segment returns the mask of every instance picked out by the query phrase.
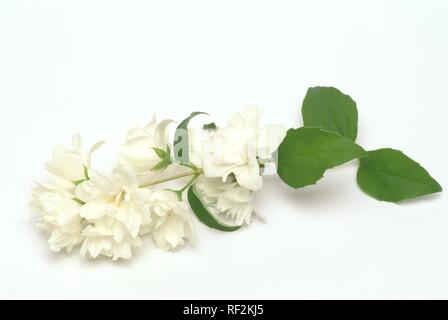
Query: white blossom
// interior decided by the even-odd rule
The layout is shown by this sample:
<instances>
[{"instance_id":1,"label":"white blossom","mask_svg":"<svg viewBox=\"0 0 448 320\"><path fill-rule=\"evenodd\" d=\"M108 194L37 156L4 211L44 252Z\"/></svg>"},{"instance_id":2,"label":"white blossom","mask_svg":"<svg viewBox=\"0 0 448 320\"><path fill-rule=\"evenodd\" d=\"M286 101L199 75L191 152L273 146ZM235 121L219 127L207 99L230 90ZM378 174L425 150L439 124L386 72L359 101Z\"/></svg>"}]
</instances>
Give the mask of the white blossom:
<instances>
[{"instance_id":1,"label":"white blossom","mask_svg":"<svg viewBox=\"0 0 448 320\"><path fill-rule=\"evenodd\" d=\"M73 248L80 244L81 240L80 232L81 230L81 220L79 213L81 205L73 199L73 195L61 188L55 185L42 183L33 188L33 192L31 197L30 206L33 211L39 215L37 226L48 233L50 249L55 252L59 252L63 249L70 254Z\"/></svg>"},{"instance_id":2,"label":"white blossom","mask_svg":"<svg viewBox=\"0 0 448 320\"><path fill-rule=\"evenodd\" d=\"M80 254L94 258L103 255L115 259L129 259L132 255L132 247L140 245L139 233L142 225L151 224L151 217L143 212L142 207L146 200L149 190L139 188L137 178L130 168L119 166L112 171L111 176L104 176L93 170L89 170L89 179L76 187L76 197L85 203L80 210L80 215L89 225L82 231L82 235L85 239Z\"/></svg>"},{"instance_id":3,"label":"white blossom","mask_svg":"<svg viewBox=\"0 0 448 320\"><path fill-rule=\"evenodd\" d=\"M254 211L253 201L254 197L254 193L247 189L238 185L238 183L229 181L224 182L219 178L209 178L202 176L198 178L195 188L196 188L202 198L209 207L214 208L216 212L234 221L236 225L250 224L252 219L252 215Z\"/></svg>"},{"instance_id":4,"label":"white blossom","mask_svg":"<svg viewBox=\"0 0 448 320\"><path fill-rule=\"evenodd\" d=\"M188 207L183 201L179 200L177 196L174 192L167 190L158 190L150 193L145 206L147 211L150 213L153 220L151 227L151 232L156 246L161 249L167 251L184 245L185 240L189 240L194 241L195 237L195 232L191 216L188 211Z\"/></svg>"},{"instance_id":5,"label":"white blossom","mask_svg":"<svg viewBox=\"0 0 448 320\"><path fill-rule=\"evenodd\" d=\"M169 145L168 138L168 126L174 121L170 120L165 120L159 123L154 116L153 119L148 125L143 128L139 127L135 127L129 130L125 143L121 145L118 152L118 156L120 164L127 166L133 169L138 176L144 176L150 174L152 169L162 160L160 158L156 153L153 148L159 148L165 151Z\"/></svg>"},{"instance_id":6,"label":"white blossom","mask_svg":"<svg viewBox=\"0 0 448 320\"><path fill-rule=\"evenodd\" d=\"M204 149L204 145L210 142L211 138L214 134L214 130L205 130L201 128L188 128L189 148L189 162L197 167L201 168L203 167Z\"/></svg>"},{"instance_id":7,"label":"white blossom","mask_svg":"<svg viewBox=\"0 0 448 320\"><path fill-rule=\"evenodd\" d=\"M36 183L36 185L32 190L30 205L33 211L39 214L37 226L46 231L49 235L49 244L52 251L58 252L64 249L69 253L82 242L81 232L82 228L82 219L80 215L81 204L76 200L74 195L75 183L86 179L86 168L90 167L90 155L101 146L103 142L98 143L93 146L88 153L83 151L81 137L76 134L72 139L72 148L67 148L61 145L55 149L52 159L46 163L46 167L49 173L49 180L44 183Z\"/></svg>"},{"instance_id":8,"label":"white blossom","mask_svg":"<svg viewBox=\"0 0 448 320\"><path fill-rule=\"evenodd\" d=\"M106 176L91 167L91 155L102 143L97 143L87 152L83 151L80 135L74 135L71 148L60 146L54 151L52 159L45 164L50 177L46 183L39 183L33 190L30 205L39 215L38 226L48 233L50 249L57 252L64 250L69 253L76 247L80 246L80 255L92 259L107 257L115 260L132 258L134 249L142 245L141 236L151 236L157 247L166 251L173 250L183 246L186 242L195 240L195 231L191 214L187 205L182 199L180 192L171 190L154 190L155 185L190 176L198 194L209 208L238 225L248 224L252 221L254 192L263 187L259 164L270 159L287 133L283 126L274 124L260 126L261 111L256 107L249 107L243 112L233 116L226 127L207 130L188 129L190 154L189 163L173 163L168 153L174 150L168 139L168 126L173 122L169 119L158 123L155 118L144 128L136 127L128 132L125 143L120 146L118 153L119 164ZM191 184L187 184L180 190L185 191ZM155 166L161 170L154 171Z\"/></svg>"},{"instance_id":9,"label":"white blossom","mask_svg":"<svg viewBox=\"0 0 448 320\"><path fill-rule=\"evenodd\" d=\"M286 136L286 130L282 125L276 124L269 124L260 128L260 120L262 113L258 107L252 106L247 108L244 112L234 115L229 122L228 126L208 133L209 139L203 143L201 152L202 154L202 165L205 175L210 178L220 177L224 183L230 174L234 174L239 185L253 191L261 189L263 182L260 173L259 159L263 159L270 158L275 151Z\"/></svg>"},{"instance_id":10,"label":"white blossom","mask_svg":"<svg viewBox=\"0 0 448 320\"><path fill-rule=\"evenodd\" d=\"M101 220L99 225L89 226L83 230L83 235L85 238L82 244L81 251L81 255L93 259L95 259L102 255L113 259L114 260L124 259L124 260L132 258L133 255L132 250L133 247L140 247L142 243L140 238L133 238L127 234L120 242L114 240L114 234L113 229L108 226L101 226Z\"/></svg>"},{"instance_id":11,"label":"white blossom","mask_svg":"<svg viewBox=\"0 0 448 320\"><path fill-rule=\"evenodd\" d=\"M86 171L91 165L91 154L97 150L105 142L100 142L96 144L86 153L82 148L82 140L79 133L72 138L72 148L69 149L64 146L58 146L53 153L53 158L46 163L46 167L52 178L53 176L53 183L57 184L65 189L69 189L73 188L75 183L85 180L87 178Z\"/></svg>"}]
</instances>

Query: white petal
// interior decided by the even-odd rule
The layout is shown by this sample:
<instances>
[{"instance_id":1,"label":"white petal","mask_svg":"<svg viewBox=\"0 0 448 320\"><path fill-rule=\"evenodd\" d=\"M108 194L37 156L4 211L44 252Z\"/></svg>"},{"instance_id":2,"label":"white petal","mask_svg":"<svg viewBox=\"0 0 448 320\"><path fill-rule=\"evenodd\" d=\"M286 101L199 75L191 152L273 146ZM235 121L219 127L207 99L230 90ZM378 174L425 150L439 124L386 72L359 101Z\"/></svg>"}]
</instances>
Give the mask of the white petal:
<instances>
[{"instance_id":1,"label":"white petal","mask_svg":"<svg viewBox=\"0 0 448 320\"><path fill-rule=\"evenodd\" d=\"M118 165L120 166L115 167L111 174L111 180L115 182L118 186L137 187L138 185L138 180L132 169L126 166Z\"/></svg>"},{"instance_id":2,"label":"white petal","mask_svg":"<svg viewBox=\"0 0 448 320\"><path fill-rule=\"evenodd\" d=\"M263 127L258 131L257 140L257 154L259 158L265 159L270 158L274 152L278 149L279 146L286 136L287 131L283 125L277 124L271 124Z\"/></svg>"},{"instance_id":3,"label":"white petal","mask_svg":"<svg viewBox=\"0 0 448 320\"><path fill-rule=\"evenodd\" d=\"M145 137L153 139L153 134L148 134L148 132L144 129L140 127L132 127L127 133L126 139L127 141L142 137Z\"/></svg>"},{"instance_id":4,"label":"white petal","mask_svg":"<svg viewBox=\"0 0 448 320\"><path fill-rule=\"evenodd\" d=\"M258 164L253 164L243 167L241 167L235 170L234 171L238 184L252 191L256 191L262 188L263 182L262 178L260 175L260 170Z\"/></svg>"},{"instance_id":5,"label":"white petal","mask_svg":"<svg viewBox=\"0 0 448 320\"><path fill-rule=\"evenodd\" d=\"M63 231L71 233L76 231L80 229L80 219L81 221L80 213L80 209L81 205L75 201L71 200L68 200L64 209L59 214L57 219L59 225Z\"/></svg>"},{"instance_id":6,"label":"white petal","mask_svg":"<svg viewBox=\"0 0 448 320\"><path fill-rule=\"evenodd\" d=\"M132 258L132 252L130 244L129 244L125 242L121 242L123 243L114 244L113 251L113 260L116 261L120 259L126 260Z\"/></svg>"},{"instance_id":7,"label":"white petal","mask_svg":"<svg viewBox=\"0 0 448 320\"><path fill-rule=\"evenodd\" d=\"M50 185L53 186L48 189L61 191L61 189L67 193L71 195L74 191L75 187L74 183L63 178L50 172L48 173L49 179L49 183L44 185L46 185L46 186Z\"/></svg>"},{"instance_id":8,"label":"white petal","mask_svg":"<svg viewBox=\"0 0 448 320\"><path fill-rule=\"evenodd\" d=\"M140 227L141 226L142 214L138 212L136 212L133 208L127 207L123 205L120 209L116 217L119 221L120 221L126 226L130 233L133 238L136 238L139 233Z\"/></svg>"},{"instance_id":9,"label":"white petal","mask_svg":"<svg viewBox=\"0 0 448 320\"><path fill-rule=\"evenodd\" d=\"M175 122L172 120L163 120L157 127L154 135L154 139L155 145L151 146L160 148L165 149L168 143L168 126Z\"/></svg>"},{"instance_id":10,"label":"white petal","mask_svg":"<svg viewBox=\"0 0 448 320\"><path fill-rule=\"evenodd\" d=\"M232 189L223 193L222 196L232 202L243 203L251 202L253 199L253 193L249 191L249 190L242 187L236 187Z\"/></svg>"},{"instance_id":11,"label":"white petal","mask_svg":"<svg viewBox=\"0 0 448 320\"><path fill-rule=\"evenodd\" d=\"M83 160L80 154L73 151L68 150L63 147L58 147L54 152L53 159L46 163L46 167L49 172L59 176L69 181L74 181L81 180L85 178Z\"/></svg>"},{"instance_id":12,"label":"white petal","mask_svg":"<svg viewBox=\"0 0 448 320\"><path fill-rule=\"evenodd\" d=\"M188 130L189 140L189 158L190 162L198 167L203 167L202 163L203 149L204 144L210 141L211 133L208 131L198 128L191 128Z\"/></svg>"},{"instance_id":13,"label":"white petal","mask_svg":"<svg viewBox=\"0 0 448 320\"><path fill-rule=\"evenodd\" d=\"M144 129L146 132L148 134L152 136L156 135L155 134L156 129L158 125L156 115L153 115L151 122L146 125Z\"/></svg>"},{"instance_id":14,"label":"white petal","mask_svg":"<svg viewBox=\"0 0 448 320\"><path fill-rule=\"evenodd\" d=\"M129 140L124 144L120 146L118 153L119 163L130 167L138 174L149 172L156 164L160 162L160 158L159 158L152 148L155 147L154 139L146 136L141 136L131 140Z\"/></svg>"},{"instance_id":15,"label":"white petal","mask_svg":"<svg viewBox=\"0 0 448 320\"><path fill-rule=\"evenodd\" d=\"M89 220L95 220L101 218L106 215L106 204L102 203L88 203L84 205L83 205L80 210L80 216Z\"/></svg>"},{"instance_id":16,"label":"white petal","mask_svg":"<svg viewBox=\"0 0 448 320\"><path fill-rule=\"evenodd\" d=\"M229 125L238 128L243 129L241 128L253 129L257 129L259 125L260 120L263 113L263 110L257 106L251 105L246 108L242 113L239 113L233 116L229 122Z\"/></svg>"},{"instance_id":17,"label":"white petal","mask_svg":"<svg viewBox=\"0 0 448 320\"><path fill-rule=\"evenodd\" d=\"M103 146L106 142L104 141L100 141L93 145L90 149L87 156L87 164L89 168L91 165L91 157L93 153L94 153Z\"/></svg>"}]
</instances>

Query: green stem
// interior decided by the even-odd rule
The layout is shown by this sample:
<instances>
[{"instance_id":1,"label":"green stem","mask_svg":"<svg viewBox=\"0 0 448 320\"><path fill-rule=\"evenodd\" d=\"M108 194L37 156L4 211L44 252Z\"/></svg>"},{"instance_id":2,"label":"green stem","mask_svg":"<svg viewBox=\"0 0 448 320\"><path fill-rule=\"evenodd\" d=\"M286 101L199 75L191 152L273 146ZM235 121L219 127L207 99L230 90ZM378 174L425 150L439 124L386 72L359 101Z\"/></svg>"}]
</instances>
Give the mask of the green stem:
<instances>
[{"instance_id":1,"label":"green stem","mask_svg":"<svg viewBox=\"0 0 448 320\"><path fill-rule=\"evenodd\" d=\"M182 166L187 167L195 171L199 169L194 165L195 164L189 163L187 164L179 164Z\"/></svg>"},{"instance_id":2,"label":"green stem","mask_svg":"<svg viewBox=\"0 0 448 320\"><path fill-rule=\"evenodd\" d=\"M77 202L82 205L83 205L87 204L83 201L75 197L75 198L72 199Z\"/></svg>"},{"instance_id":3,"label":"green stem","mask_svg":"<svg viewBox=\"0 0 448 320\"><path fill-rule=\"evenodd\" d=\"M140 188L146 188L155 185L171 181L176 180L181 178L194 176L193 183L197 176L198 176L203 173L203 169L198 169L192 172L188 172L175 175L168 177L157 179L145 184L140 185Z\"/></svg>"},{"instance_id":4,"label":"green stem","mask_svg":"<svg viewBox=\"0 0 448 320\"><path fill-rule=\"evenodd\" d=\"M199 175L197 174L195 174L192 178L183 188L178 191L181 194L191 186L197 179Z\"/></svg>"}]
</instances>

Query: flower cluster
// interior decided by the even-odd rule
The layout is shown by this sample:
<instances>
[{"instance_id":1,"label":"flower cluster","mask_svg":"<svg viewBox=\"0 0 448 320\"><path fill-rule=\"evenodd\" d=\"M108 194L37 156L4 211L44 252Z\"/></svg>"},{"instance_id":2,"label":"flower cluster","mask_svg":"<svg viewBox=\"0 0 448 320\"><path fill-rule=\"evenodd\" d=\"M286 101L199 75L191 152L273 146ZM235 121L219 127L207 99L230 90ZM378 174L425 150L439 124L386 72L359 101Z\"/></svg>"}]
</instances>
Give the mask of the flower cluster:
<instances>
[{"instance_id":1,"label":"flower cluster","mask_svg":"<svg viewBox=\"0 0 448 320\"><path fill-rule=\"evenodd\" d=\"M254 194L263 187L263 175L268 163L275 162L278 176L288 186L295 189L313 185L323 178L326 171L353 160L358 159L357 183L366 194L378 200L395 203L441 192L443 187L417 162L407 156L401 151L389 148L367 151L356 142L358 130L358 110L354 99L333 87L316 87L308 89L302 108L303 127L287 129L278 124L261 125L262 110L254 106L234 115L224 127L211 122L198 128L189 128L190 121L204 112L194 112L178 124L173 139L170 139L169 129L174 120L158 121L154 117L148 126L131 128L118 151L118 165L106 176L92 167L91 156L103 143L97 143L87 152L83 149L80 135L73 137L71 148L58 147L47 164L48 178L46 182L35 184L29 205L39 214L38 226L49 235L49 246L52 251L70 253L79 246L81 255L90 259L105 257L115 260L132 258L135 248L141 246L143 236L151 237L158 248L167 251L176 249L195 239L194 217L208 227L225 232L233 232L252 222L254 211Z\"/></svg>"},{"instance_id":2,"label":"flower cluster","mask_svg":"<svg viewBox=\"0 0 448 320\"><path fill-rule=\"evenodd\" d=\"M213 124L198 128L187 128L188 146L183 145L183 150L188 156L188 162L176 156L176 143L170 143L168 130L173 121L169 120L158 122L155 118L145 127L132 128L118 151L118 165L108 174L104 174L91 167L91 156L103 143L98 143L87 152L83 149L80 135L73 137L71 148L59 147L54 151L53 157L46 165L49 179L43 183L37 183L33 189L30 205L39 216L37 225L48 233L50 250L57 252L64 251L71 253L74 248L79 247L82 256L93 259L103 256L116 260L132 258L134 249L141 246L143 236L151 236L157 248L168 251L177 248L195 239L194 216L189 209L188 203L199 217L199 209L192 206L192 202L186 202L184 196L187 190L191 197L198 197L210 218L221 224L229 223L236 228L251 222L254 209L253 203L254 193L263 187L262 170L265 163L272 160L272 155L286 136L286 129L281 125L260 126L261 110L256 107L248 107L244 112L234 115L225 127L217 127ZM179 179L187 184L179 190L161 188L165 183Z\"/></svg>"}]
</instances>

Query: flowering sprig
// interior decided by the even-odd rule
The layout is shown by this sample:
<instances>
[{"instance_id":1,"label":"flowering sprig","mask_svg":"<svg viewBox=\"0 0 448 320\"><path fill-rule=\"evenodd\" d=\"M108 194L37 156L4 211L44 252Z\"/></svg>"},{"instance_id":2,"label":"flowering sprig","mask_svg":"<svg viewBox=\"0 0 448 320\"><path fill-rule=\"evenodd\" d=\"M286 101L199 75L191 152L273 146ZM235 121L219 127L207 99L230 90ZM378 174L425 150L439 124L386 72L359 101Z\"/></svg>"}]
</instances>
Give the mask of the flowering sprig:
<instances>
[{"instance_id":1,"label":"flowering sprig","mask_svg":"<svg viewBox=\"0 0 448 320\"><path fill-rule=\"evenodd\" d=\"M266 164L275 161L279 177L290 187L299 188L314 184L322 178L326 170L359 158L358 183L362 190L378 200L396 202L442 191L441 186L417 163L398 150L382 149L368 152L356 143L358 113L356 104L350 97L331 87L309 88L302 107L304 127L288 130L279 124L260 125L262 112L259 108L252 106L232 117L226 126L220 127L213 122L204 124L202 128L188 128L192 118L207 115L202 112L194 112L177 126L173 141L169 137L168 130L173 121L169 120L158 122L155 117L147 126L131 128L118 151L118 164L107 176L92 167L91 156L104 142L96 143L88 152L84 152L79 134L72 138L72 148L58 147L47 165L48 181L36 184L33 190L30 205L39 215L38 226L49 234L50 250L57 252L64 250L68 253L79 246L81 255L93 259L103 256L115 260L131 258L136 247L141 247L143 236L151 236L156 246L165 251L175 249L195 239L194 215L207 227L231 233L252 222L254 211L254 194L263 187L263 174ZM163 188L166 184L178 180L183 182L181 189Z\"/></svg>"}]
</instances>

